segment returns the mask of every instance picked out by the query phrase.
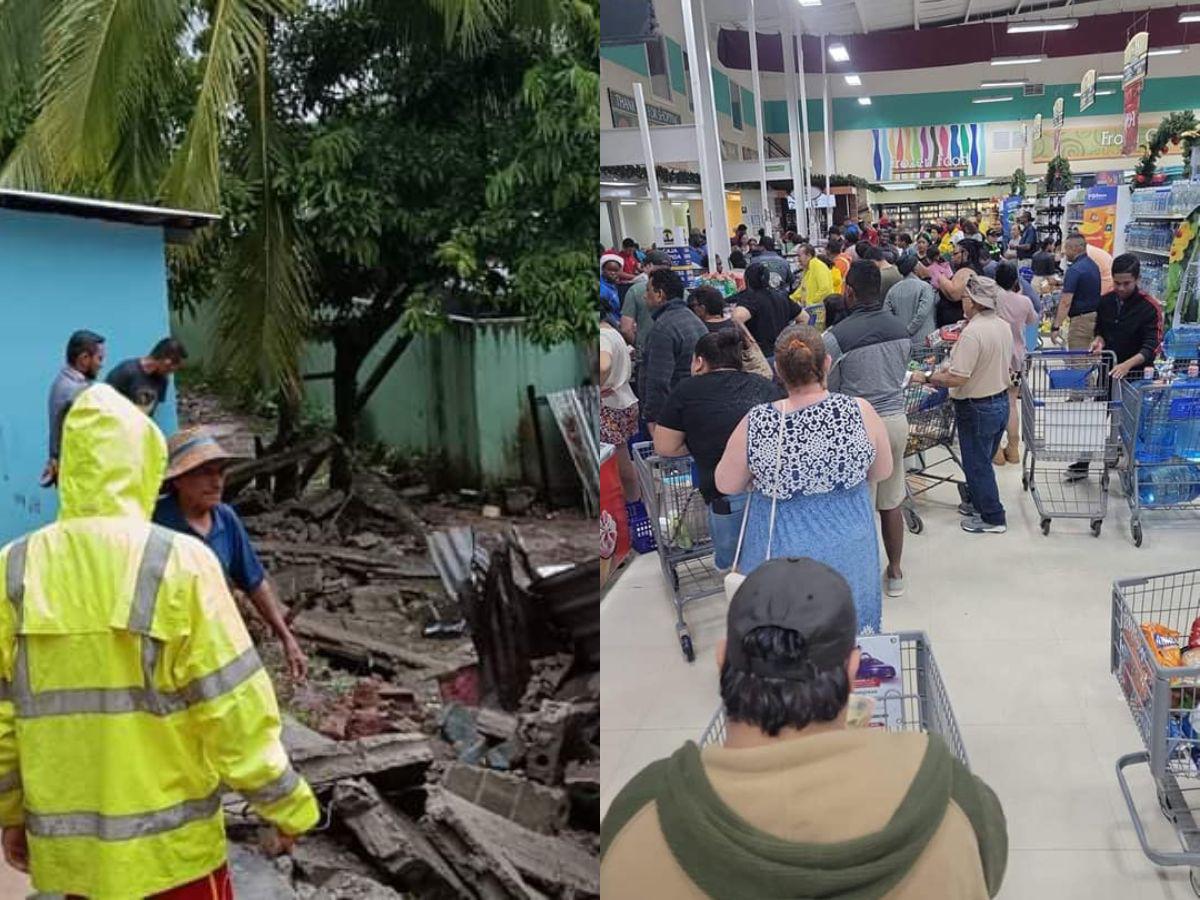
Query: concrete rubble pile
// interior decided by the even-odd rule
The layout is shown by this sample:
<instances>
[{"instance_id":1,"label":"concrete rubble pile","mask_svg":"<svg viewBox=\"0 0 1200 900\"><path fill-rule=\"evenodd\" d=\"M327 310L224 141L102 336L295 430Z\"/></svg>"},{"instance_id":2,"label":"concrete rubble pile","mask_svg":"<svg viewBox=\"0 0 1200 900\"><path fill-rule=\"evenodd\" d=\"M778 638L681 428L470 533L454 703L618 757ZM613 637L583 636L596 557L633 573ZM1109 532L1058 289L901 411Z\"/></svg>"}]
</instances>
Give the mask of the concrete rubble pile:
<instances>
[{"instance_id":1,"label":"concrete rubble pile","mask_svg":"<svg viewBox=\"0 0 1200 900\"><path fill-rule=\"evenodd\" d=\"M367 477L350 492L311 492L300 500L276 505L252 489L235 501L287 608L290 624L315 661L308 684L297 686L276 678L286 721L284 739L296 767L317 792L325 816L317 830L298 842L291 856L270 860L256 849L264 826L236 794L226 798L226 819L235 848L231 858L239 898L250 900L389 900L393 898L599 898L599 747L598 572L591 564L536 571L515 536L485 549L468 528L429 534L403 497L378 478ZM267 639L261 642L268 665L276 668Z\"/></svg>"}]
</instances>

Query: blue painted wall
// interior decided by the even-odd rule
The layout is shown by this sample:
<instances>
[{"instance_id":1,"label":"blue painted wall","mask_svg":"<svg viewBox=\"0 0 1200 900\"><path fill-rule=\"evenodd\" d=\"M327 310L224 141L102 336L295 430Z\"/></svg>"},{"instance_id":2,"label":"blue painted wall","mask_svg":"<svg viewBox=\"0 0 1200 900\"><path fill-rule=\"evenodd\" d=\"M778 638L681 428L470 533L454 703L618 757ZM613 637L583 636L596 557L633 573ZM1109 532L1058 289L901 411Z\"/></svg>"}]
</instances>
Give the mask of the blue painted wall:
<instances>
[{"instance_id":1,"label":"blue painted wall","mask_svg":"<svg viewBox=\"0 0 1200 900\"><path fill-rule=\"evenodd\" d=\"M47 396L51 382L64 363L65 346L72 331L83 327L107 337L106 373L122 359L146 354L169 330L163 232L158 228L117 224L56 215L0 210L0 300L3 310L0 346L5 365L0 366L0 541L4 542L53 520L57 512L57 492L37 485L48 450ZM177 428L173 393L156 418L168 435Z\"/></svg>"}]
</instances>

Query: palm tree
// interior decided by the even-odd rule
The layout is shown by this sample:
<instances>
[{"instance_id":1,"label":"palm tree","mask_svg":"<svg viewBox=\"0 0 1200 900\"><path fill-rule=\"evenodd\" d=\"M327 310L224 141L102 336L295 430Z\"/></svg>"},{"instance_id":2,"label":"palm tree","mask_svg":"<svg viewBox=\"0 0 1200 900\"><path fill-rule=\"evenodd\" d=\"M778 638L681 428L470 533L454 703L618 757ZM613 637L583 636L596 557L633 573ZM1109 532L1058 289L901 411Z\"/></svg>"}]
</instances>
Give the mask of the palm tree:
<instances>
[{"instance_id":1,"label":"palm tree","mask_svg":"<svg viewBox=\"0 0 1200 900\"><path fill-rule=\"evenodd\" d=\"M270 58L272 32L304 7L305 0L0 0L0 108L26 95L35 97L35 117L0 170L0 184L29 189L86 193L95 196L209 210L221 209L224 139L237 122L247 128L240 159L232 160L256 216L232 237L214 286L222 368L254 383L276 387L292 402L299 394L299 358L311 316L312 257L295 223L295 211L272 190L273 177L286 151L274 116ZM339 0L368 5L381 20L412 40L443 39L448 47L467 55L511 25L551 23L566 0ZM186 268L204 249L192 247L172 263Z\"/></svg>"}]
</instances>

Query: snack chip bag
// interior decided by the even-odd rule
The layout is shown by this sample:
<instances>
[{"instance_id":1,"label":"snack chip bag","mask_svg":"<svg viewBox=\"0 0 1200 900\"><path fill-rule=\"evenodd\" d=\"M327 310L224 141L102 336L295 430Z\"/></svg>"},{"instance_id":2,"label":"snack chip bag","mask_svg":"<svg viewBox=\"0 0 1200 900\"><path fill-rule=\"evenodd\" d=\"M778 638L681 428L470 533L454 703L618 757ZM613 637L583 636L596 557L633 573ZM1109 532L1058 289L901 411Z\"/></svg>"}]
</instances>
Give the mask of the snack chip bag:
<instances>
[{"instance_id":1,"label":"snack chip bag","mask_svg":"<svg viewBox=\"0 0 1200 900\"><path fill-rule=\"evenodd\" d=\"M1181 634L1158 623L1143 623L1140 627L1151 650L1159 665L1166 667L1178 667L1182 665L1181 652L1182 647Z\"/></svg>"}]
</instances>

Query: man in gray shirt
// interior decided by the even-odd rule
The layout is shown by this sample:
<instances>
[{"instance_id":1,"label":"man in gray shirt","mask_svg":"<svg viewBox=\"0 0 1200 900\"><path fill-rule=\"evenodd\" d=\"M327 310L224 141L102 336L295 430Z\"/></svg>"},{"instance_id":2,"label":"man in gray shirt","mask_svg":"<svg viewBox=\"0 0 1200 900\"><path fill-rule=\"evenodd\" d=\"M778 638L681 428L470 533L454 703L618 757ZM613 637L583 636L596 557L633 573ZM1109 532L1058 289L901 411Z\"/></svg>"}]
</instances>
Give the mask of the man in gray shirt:
<instances>
[{"instance_id":1,"label":"man in gray shirt","mask_svg":"<svg viewBox=\"0 0 1200 900\"><path fill-rule=\"evenodd\" d=\"M659 249L648 252L642 265L642 272L626 291L621 310L620 330L627 343L636 346L638 359L642 358L654 321L650 309L645 300L645 292L649 274L658 268L670 268L672 263L671 257Z\"/></svg>"},{"instance_id":2,"label":"man in gray shirt","mask_svg":"<svg viewBox=\"0 0 1200 900\"><path fill-rule=\"evenodd\" d=\"M105 338L86 329L74 332L69 339L66 352L67 363L60 371L51 385L48 404L49 420L49 450L48 461L40 479L41 485L47 487L57 482L63 423L70 406L78 395L95 381L103 367L105 355Z\"/></svg>"},{"instance_id":3,"label":"man in gray shirt","mask_svg":"<svg viewBox=\"0 0 1200 900\"><path fill-rule=\"evenodd\" d=\"M918 260L914 254L901 257L896 265L903 279L888 290L885 296L885 309L897 316L908 332L913 349L923 348L927 336L936 329L936 293L930 284L917 276L914 271Z\"/></svg>"}]
</instances>

